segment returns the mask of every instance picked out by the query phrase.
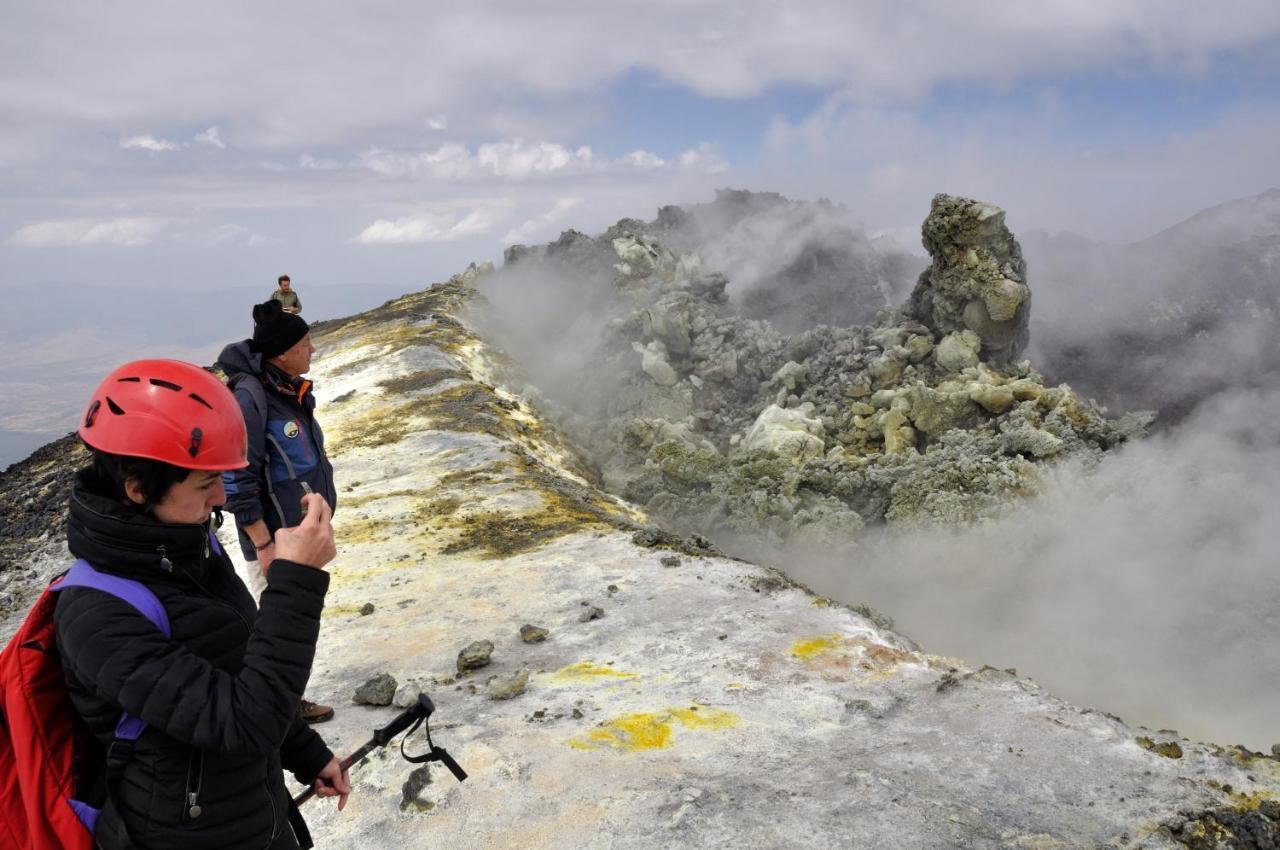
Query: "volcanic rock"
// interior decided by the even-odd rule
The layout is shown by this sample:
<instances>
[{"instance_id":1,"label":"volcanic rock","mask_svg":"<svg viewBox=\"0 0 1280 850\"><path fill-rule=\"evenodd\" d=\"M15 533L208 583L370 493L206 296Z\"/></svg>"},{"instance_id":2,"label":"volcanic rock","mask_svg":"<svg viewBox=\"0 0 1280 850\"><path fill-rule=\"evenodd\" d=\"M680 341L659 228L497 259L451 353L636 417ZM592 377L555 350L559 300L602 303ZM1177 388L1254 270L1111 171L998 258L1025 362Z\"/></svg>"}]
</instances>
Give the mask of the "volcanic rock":
<instances>
[{"instance_id":1,"label":"volcanic rock","mask_svg":"<svg viewBox=\"0 0 1280 850\"><path fill-rule=\"evenodd\" d=\"M355 691L353 698L354 703L378 706L385 706L391 704L396 693L397 687L396 679L388 673L384 672L368 680Z\"/></svg>"},{"instance_id":2,"label":"volcanic rock","mask_svg":"<svg viewBox=\"0 0 1280 850\"><path fill-rule=\"evenodd\" d=\"M457 669L459 674L464 674L487 666L491 661L491 657L494 650L494 644L486 639L470 643L460 651L457 657Z\"/></svg>"}]
</instances>

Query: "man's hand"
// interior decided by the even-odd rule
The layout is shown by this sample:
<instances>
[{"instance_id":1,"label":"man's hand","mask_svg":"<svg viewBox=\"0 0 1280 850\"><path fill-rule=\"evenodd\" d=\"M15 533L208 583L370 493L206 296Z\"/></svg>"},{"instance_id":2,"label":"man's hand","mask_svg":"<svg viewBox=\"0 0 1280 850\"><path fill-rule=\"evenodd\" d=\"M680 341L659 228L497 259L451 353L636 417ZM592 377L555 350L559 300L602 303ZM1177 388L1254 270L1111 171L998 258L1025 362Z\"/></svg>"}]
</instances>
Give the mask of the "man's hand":
<instances>
[{"instance_id":1,"label":"man's hand","mask_svg":"<svg viewBox=\"0 0 1280 850\"><path fill-rule=\"evenodd\" d=\"M256 550L256 562L263 578L267 577L270 563L276 557L273 537L264 520L258 520L243 529L245 533ZM263 544L263 548L259 549L257 547Z\"/></svg>"},{"instance_id":2,"label":"man's hand","mask_svg":"<svg viewBox=\"0 0 1280 850\"><path fill-rule=\"evenodd\" d=\"M336 556L333 528L330 522L332 511L325 499L316 493L303 496L302 502L306 509L306 515L297 527L280 529L276 532L273 559L285 559L320 570Z\"/></svg>"},{"instance_id":3,"label":"man's hand","mask_svg":"<svg viewBox=\"0 0 1280 850\"><path fill-rule=\"evenodd\" d=\"M334 757L320 772L314 783L315 793L321 797L329 797L338 796L338 810L342 811L346 804L348 796L351 792L348 771L342 768L338 759Z\"/></svg>"}]
</instances>

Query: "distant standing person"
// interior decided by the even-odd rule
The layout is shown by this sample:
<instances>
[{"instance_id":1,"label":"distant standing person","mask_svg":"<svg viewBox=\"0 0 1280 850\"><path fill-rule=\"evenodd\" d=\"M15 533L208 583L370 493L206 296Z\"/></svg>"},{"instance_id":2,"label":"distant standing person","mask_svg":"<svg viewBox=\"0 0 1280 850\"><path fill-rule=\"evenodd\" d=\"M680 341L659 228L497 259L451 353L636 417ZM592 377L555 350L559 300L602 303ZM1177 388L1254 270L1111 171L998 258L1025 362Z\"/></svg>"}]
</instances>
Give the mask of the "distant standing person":
<instances>
[{"instance_id":1,"label":"distant standing person","mask_svg":"<svg viewBox=\"0 0 1280 850\"><path fill-rule=\"evenodd\" d=\"M257 593L266 585L267 573L276 555L276 534L279 529L296 527L302 520L302 497L312 493L321 496L332 510L337 504L331 464L326 456L322 431L314 414L315 402L310 381L305 378L314 352L307 323L299 316L285 312L281 303L273 299L253 307L254 330L252 338L225 347L216 364L224 371L246 422L248 445L248 466L223 474L227 510L235 515L241 548L248 567L250 589ZM334 716L332 708L303 700L302 717L309 722L321 722Z\"/></svg>"},{"instance_id":2,"label":"distant standing person","mask_svg":"<svg viewBox=\"0 0 1280 850\"><path fill-rule=\"evenodd\" d=\"M288 275L281 275L278 279L278 289L272 293L271 299L279 302L286 313L299 314L301 310L301 302L297 294L292 288L290 279Z\"/></svg>"}]
</instances>

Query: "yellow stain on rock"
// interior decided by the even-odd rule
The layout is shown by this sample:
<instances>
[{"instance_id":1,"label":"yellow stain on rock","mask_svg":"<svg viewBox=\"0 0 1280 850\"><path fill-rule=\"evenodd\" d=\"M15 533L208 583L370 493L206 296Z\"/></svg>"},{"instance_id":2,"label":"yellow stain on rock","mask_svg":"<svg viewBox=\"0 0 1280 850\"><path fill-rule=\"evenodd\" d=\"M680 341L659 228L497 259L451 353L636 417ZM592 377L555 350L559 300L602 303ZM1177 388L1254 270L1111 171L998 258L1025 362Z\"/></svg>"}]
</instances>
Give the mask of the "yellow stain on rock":
<instances>
[{"instance_id":1,"label":"yellow stain on rock","mask_svg":"<svg viewBox=\"0 0 1280 850\"><path fill-rule=\"evenodd\" d=\"M826 635L796 641L792 646L790 651L793 656L799 659L805 660L821 654L835 650L844 645L845 639L840 635Z\"/></svg>"},{"instance_id":2,"label":"yellow stain on rock","mask_svg":"<svg viewBox=\"0 0 1280 850\"><path fill-rule=\"evenodd\" d=\"M590 660L573 663L564 667L552 674L551 678L553 682L561 684L568 684L589 682L604 679L634 679L639 677L636 673L616 670L611 667L596 664Z\"/></svg>"},{"instance_id":3,"label":"yellow stain on rock","mask_svg":"<svg viewBox=\"0 0 1280 850\"><path fill-rule=\"evenodd\" d=\"M589 731L585 736L572 739L567 743L575 749L592 750L607 747L626 752L635 752L670 748L673 742L673 725L677 724L692 731L720 731L740 725L740 716L728 711L701 706L667 708L658 712L640 712L617 717Z\"/></svg>"}]
</instances>

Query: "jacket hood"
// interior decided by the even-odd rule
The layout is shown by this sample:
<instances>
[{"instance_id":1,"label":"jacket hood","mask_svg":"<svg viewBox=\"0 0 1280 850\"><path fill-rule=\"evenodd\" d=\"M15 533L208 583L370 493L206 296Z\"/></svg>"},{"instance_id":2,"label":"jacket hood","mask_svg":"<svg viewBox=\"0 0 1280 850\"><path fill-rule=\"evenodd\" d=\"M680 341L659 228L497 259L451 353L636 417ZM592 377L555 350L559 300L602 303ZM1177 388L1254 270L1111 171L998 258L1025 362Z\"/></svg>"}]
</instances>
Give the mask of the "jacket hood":
<instances>
[{"instance_id":1,"label":"jacket hood","mask_svg":"<svg viewBox=\"0 0 1280 850\"><path fill-rule=\"evenodd\" d=\"M262 354L253 352L250 347L250 339L226 345L219 356L216 365L222 368L228 378L240 373L246 373L257 376L262 372L264 363Z\"/></svg>"},{"instance_id":2,"label":"jacket hood","mask_svg":"<svg viewBox=\"0 0 1280 850\"><path fill-rule=\"evenodd\" d=\"M84 559L98 569L124 576L150 578L175 573L189 574L198 581L204 578L211 564L208 526L200 524L171 524L163 523L110 495L110 488L94 471L91 466L76 472L68 513L67 528L68 546L73 556Z\"/></svg>"}]
</instances>

